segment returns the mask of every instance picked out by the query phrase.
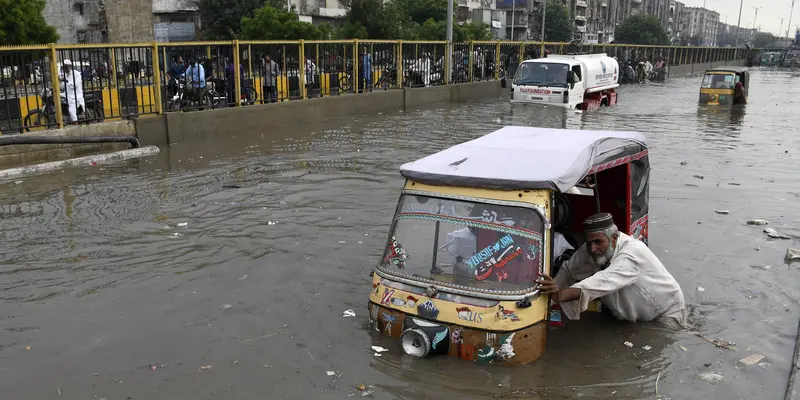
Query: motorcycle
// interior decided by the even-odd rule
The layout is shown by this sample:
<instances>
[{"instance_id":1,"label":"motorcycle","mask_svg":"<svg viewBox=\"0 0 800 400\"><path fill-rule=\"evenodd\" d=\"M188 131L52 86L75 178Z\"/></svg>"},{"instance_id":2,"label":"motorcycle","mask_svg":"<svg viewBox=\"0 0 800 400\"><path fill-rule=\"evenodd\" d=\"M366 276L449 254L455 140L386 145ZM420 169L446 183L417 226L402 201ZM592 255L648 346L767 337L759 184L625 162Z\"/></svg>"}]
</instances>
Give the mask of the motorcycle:
<instances>
[{"instance_id":1,"label":"motorcycle","mask_svg":"<svg viewBox=\"0 0 800 400\"><path fill-rule=\"evenodd\" d=\"M31 127L42 126L48 126L55 123L56 119L55 117L56 113L52 90L51 88L45 87L40 94L42 101L43 109L35 109L30 111L25 117L23 121L24 131L29 132ZM84 102L86 109L79 104L76 112L79 122L88 122L102 119L104 116L102 97L92 92L84 93ZM64 120L66 120L69 113L69 108L66 94L63 89L60 94L60 103Z\"/></svg>"}]
</instances>

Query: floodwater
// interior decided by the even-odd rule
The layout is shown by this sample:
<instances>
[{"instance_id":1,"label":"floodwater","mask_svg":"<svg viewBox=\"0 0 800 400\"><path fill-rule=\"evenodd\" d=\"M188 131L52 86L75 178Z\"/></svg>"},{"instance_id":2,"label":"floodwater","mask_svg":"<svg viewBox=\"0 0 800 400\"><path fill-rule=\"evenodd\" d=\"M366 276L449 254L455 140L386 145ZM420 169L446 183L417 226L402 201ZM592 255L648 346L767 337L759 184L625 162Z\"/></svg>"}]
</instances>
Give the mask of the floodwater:
<instances>
[{"instance_id":1,"label":"floodwater","mask_svg":"<svg viewBox=\"0 0 800 400\"><path fill-rule=\"evenodd\" d=\"M752 74L750 105L732 112L696 107L700 78L675 79L663 84L624 87L617 107L584 113L495 102L452 105L282 127L265 126L262 132L217 132L213 140L174 144L156 157L107 166L65 171L0 184L0 220L3 245L0 266L0 394L7 399L308 399L362 397L355 385L369 385L374 399L510 398L753 399L783 399L800 312L797 266L783 265L786 247L799 247L800 229L800 140L796 131L800 79L783 72L761 70ZM592 316L549 331L546 354L533 365L521 367L484 366L448 358L412 359L401 355L398 345L367 330L367 305L371 269L380 254L402 181L397 171L400 164L510 124L568 128L636 130L648 135L651 145L651 246L682 286L688 303L696 310L694 331L666 332L645 323L629 324ZM793 237L789 240L769 239L760 227L745 225L750 218L768 219L769 226ZM720 349L696 335L736 342L735 350ZM766 356L759 365L743 366L737 361L754 353ZM699 374L712 372L726 377L721 383L698 380ZM369 349L374 343L390 349L378 359ZM356 318L342 318L342 311L353 308Z\"/></svg>"}]
</instances>

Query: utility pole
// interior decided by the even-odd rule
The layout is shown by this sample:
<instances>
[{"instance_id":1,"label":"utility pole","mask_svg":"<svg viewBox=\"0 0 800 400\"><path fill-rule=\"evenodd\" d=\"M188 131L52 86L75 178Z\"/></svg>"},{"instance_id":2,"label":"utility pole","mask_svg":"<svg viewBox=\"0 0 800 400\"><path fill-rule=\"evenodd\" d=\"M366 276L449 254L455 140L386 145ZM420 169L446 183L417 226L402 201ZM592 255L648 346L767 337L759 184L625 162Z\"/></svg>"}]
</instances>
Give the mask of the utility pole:
<instances>
[{"instance_id":1,"label":"utility pole","mask_svg":"<svg viewBox=\"0 0 800 400\"><path fill-rule=\"evenodd\" d=\"M787 27L787 38L791 38L791 36L789 36L789 34L791 27L792 15L795 3L795 0L792 0L790 11L789 21Z\"/></svg>"},{"instance_id":2,"label":"utility pole","mask_svg":"<svg viewBox=\"0 0 800 400\"><path fill-rule=\"evenodd\" d=\"M511 37L511 41L514 41L514 31L516 23L515 18L515 8L516 0L512 0L512 16Z\"/></svg>"},{"instance_id":3,"label":"utility pole","mask_svg":"<svg viewBox=\"0 0 800 400\"><path fill-rule=\"evenodd\" d=\"M545 30L546 14L547 0L543 0L542 9L542 24L541 33L542 43L540 51L540 58L545 56Z\"/></svg>"},{"instance_id":4,"label":"utility pole","mask_svg":"<svg viewBox=\"0 0 800 400\"><path fill-rule=\"evenodd\" d=\"M740 8L738 20L737 24L736 37L735 47L738 47L740 30L741 20L741 16L743 4L743 0L741 0L740 3Z\"/></svg>"},{"instance_id":5,"label":"utility pole","mask_svg":"<svg viewBox=\"0 0 800 400\"><path fill-rule=\"evenodd\" d=\"M763 6L759 7L752 7L755 11L753 26L753 30L755 34L756 27L756 23L757 15L759 9L763 8Z\"/></svg>"},{"instance_id":6,"label":"utility pole","mask_svg":"<svg viewBox=\"0 0 800 400\"><path fill-rule=\"evenodd\" d=\"M781 22L780 28L778 32L779 34L779 36L782 31L782 29L783 21L787 18L783 17L785 18L780 18Z\"/></svg>"},{"instance_id":7,"label":"utility pole","mask_svg":"<svg viewBox=\"0 0 800 400\"><path fill-rule=\"evenodd\" d=\"M448 0L447 13L447 34L446 57L445 65L447 65L447 79L443 82L449 82L452 78L453 58L452 54L453 40L453 15L454 17L453 2L455 0Z\"/></svg>"}]
</instances>

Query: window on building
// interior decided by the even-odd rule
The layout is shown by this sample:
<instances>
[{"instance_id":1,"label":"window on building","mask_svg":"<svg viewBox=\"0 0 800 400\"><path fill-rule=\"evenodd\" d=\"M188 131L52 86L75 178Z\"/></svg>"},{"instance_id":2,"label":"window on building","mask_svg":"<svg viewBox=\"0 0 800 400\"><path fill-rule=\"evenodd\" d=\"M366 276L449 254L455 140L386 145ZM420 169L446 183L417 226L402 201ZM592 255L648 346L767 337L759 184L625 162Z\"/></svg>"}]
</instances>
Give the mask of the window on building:
<instances>
[{"instance_id":1,"label":"window on building","mask_svg":"<svg viewBox=\"0 0 800 400\"><path fill-rule=\"evenodd\" d=\"M75 12L82 16L84 15L84 4L82 3L74 3L73 8L74 12Z\"/></svg>"}]
</instances>

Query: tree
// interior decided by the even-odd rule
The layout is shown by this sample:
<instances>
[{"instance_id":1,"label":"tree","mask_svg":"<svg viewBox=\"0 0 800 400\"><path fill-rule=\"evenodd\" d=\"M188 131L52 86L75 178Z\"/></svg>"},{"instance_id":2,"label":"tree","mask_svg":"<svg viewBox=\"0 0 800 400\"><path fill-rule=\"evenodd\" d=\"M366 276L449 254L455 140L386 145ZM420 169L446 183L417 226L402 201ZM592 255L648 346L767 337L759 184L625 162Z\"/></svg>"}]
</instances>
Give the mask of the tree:
<instances>
[{"instance_id":1,"label":"tree","mask_svg":"<svg viewBox=\"0 0 800 400\"><path fill-rule=\"evenodd\" d=\"M569 10L566 6L552 1L547 4L545 20L545 36L544 41L553 42L571 42L574 38L574 21L569 12ZM533 27L536 34L540 36L542 16L540 10L533 13Z\"/></svg>"},{"instance_id":2,"label":"tree","mask_svg":"<svg viewBox=\"0 0 800 400\"><path fill-rule=\"evenodd\" d=\"M301 22L298 17L294 12L275 8L268 3L256 10L253 17L243 17L241 21L242 31L242 38L246 40L296 40L300 39L317 40L322 39L324 35L332 32L332 30L326 27L324 32L320 30L317 26L307 22Z\"/></svg>"},{"instance_id":3,"label":"tree","mask_svg":"<svg viewBox=\"0 0 800 400\"><path fill-rule=\"evenodd\" d=\"M669 44L669 36L663 28L659 19L653 15L639 14L625 19L616 29L615 36L617 43L626 44L659 45Z\"/></svg>"},{"instance_id":4,"label":"tree","mask_svg":"<svg viewBox=\"0 0 800 400\"><path fill-rule=\"evenodd\" d=\"M42 14L46 4L46 0L0 0L0 10L2 10L2 14L0 14L0 43L7 45L17 45L36 44L55 43L59 37L55 29L47 24Z\"/></svg>"},{"instance_id":5,"label":"tree","mask_svg":"<svg viewBox=\"0 0 800 400\"><path fill-rule=\"evenodd\" d=\"M476 23L472 22L468 22L458 27L463 32L466 40L484 41L492 39L492 35L489 28L489 25L480 22ZM454 29L454 36L455 34L455 27Z\"/></svg>"},{"instance_id":6,"label":"tree","mask_svg":"<svg viewBox=\"0 0 800 400\"><path fill-rule=\"evenodd\" d=\"M752 42L753 47L756 48L778 47L780 46L775 46L777 41L780 39L769 33L757 32Z\"/></svg>"},{"instance_id":7,"label":"tree","mask_svg":"<svg viewBox=\"0 0 800 400\"><path fill-rule=\"evenodd\" d=\"M276 9L285 9L286 4L285 0L200 0L199 7L201 20L202 34L205 39L220 40L231 40L240 38L242 31L241 21L245 17L253 17L255 11L266 4Z\"/></svg>"},{"instance_id":8,"label":"tree","mask_svg":"<svg viewBox=\"0 0 800 400\"><path fill-rule=\"evenodd\" d=\"M362 26L370 39L398 39L402 30L401 26L408 21L407 16L402 11L403 7L393 1L385 2L382 0L343 0L342 4L349 9L345 17L345 23L349 22L354 27Z\"/></svg>"}]
</instances>

